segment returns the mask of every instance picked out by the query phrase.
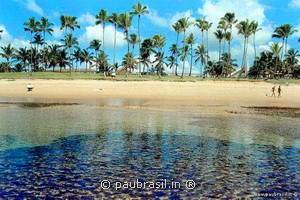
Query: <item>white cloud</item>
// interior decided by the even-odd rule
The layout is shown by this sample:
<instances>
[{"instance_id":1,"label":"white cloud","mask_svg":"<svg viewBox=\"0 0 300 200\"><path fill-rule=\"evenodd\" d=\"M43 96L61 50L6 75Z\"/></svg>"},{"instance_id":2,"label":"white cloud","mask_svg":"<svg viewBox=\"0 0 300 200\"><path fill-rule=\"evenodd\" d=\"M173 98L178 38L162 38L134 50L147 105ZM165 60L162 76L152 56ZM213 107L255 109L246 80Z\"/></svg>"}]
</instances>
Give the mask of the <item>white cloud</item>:
<instances>
[{"instance_id":1,"label":"white cloud","mask_svg":"<svg viewBox=\"0 0 300 200\"><path fill-rule=\"evenodd\" d=\"M291 8L300 8L300 0L291 0L289 4L287 5Z\"/></svg>"},{"instance_id":2,"label":"white cloud","mask_svg":"<svg viewBox=\"0 0 300 200\"><path fill-rule=\"evenodd\" d=\"M236 18L240 21L247 19L257 21L259 26L263 29L256 33L257 54L262 50L261 46L266 46L271 40L273 28L266 17L265 12L265 6L261 4L258 0L240 0L236 1L220 0L215 1L209 0L204 0L203 6L198 9L198 13L202 16L206 17L207 20L213 23L213 24L209 38L210 44L210 50L212 51L218 49L218 41L214 38L213 32L217 29L218 23L221 17L223 17L225 13L230 12L235 12ZM233 57L236 59L238 64L240 64L243 52L243 37L237 33L237 31L234 27L233 31L232 52ZM254 50L252 40L252 36L249 41L248 53L248 57L251 63L254 58Z\"/></svg>"},{"instance_id":3,"label":"white cloud","mask_svg":"<svg viewBox=\"0 0 300 200\"><path fill-rule=\"evenodd\" d=\"M38 5L35 0L14 0L17 2L21 4L26 7L26 9L35 13L41 16L44 15L44 11L41 7L41 6Z\"/></svg>"},{"instance_id":4,"label":"white cloud","mask_svg":"<svg viewBox=\"0 0 300 200\"><path fill-rule=\"evenodd\" d=\"M80 42L87 44L88 43L92 40L95 39L102 40L102 26L100 25L93 25L85 27L85 32L80 38ZM114 27L111 25L109 25L105 27L105 47L107 47L112 48L114 43ZM119 47L125 46L127 44L125 39L125 35L121 32L117 31L116 38L116 46Z\"/></svg>"},{"instance_id":5,"label":"white cloud","mask_svg":"<svg viewBox=\"0 0 300 200\"><path fill-rule=\"evenodd\" d=\"M0 25L0 30L3 30L3 33L1 35L0 46L11 44L12 44L13 47L17 48L24 47L28 47L30 46L30 42L27 40L20 39L16 38L13 38L7 30L5 26L4 25Z\"/></svg>"},{"instance_id":6,"label":"white cloud","mask_svg":"<svg viewBox=\"0 0 300 200\"><path fill-rule=\"evenodd\" d=\"M151 10L150 9L149 14L146 15L147 20L148 19L154 24L161 27L168 27L169 25L168 19L166 18L164 18L158 15L158 12L155 10Z\"/></svg>"},{"instance_id":7,"label":"white cloud","mask_svg":"<svg viewBox=\"0 0 300 200\"><path fill-rule=\"evenodd\" d=\"M94 15L93 15L88 12L84 14L79 17L78 20L81 24L87 24L91 25L95 24L96 20Z\"/></svg>"},{"instance_id":8,"label":"white cloud","mask_svg":"<svg viewBox=\"0 0 300 200\"><path fill-rule=\"evenodd\" d=\"M52 32L53 37L57 39L62 37L63 35L63 30L61 30L59 26L54 26L53 29L53 34Z\"/></svg>"}]
</instances>

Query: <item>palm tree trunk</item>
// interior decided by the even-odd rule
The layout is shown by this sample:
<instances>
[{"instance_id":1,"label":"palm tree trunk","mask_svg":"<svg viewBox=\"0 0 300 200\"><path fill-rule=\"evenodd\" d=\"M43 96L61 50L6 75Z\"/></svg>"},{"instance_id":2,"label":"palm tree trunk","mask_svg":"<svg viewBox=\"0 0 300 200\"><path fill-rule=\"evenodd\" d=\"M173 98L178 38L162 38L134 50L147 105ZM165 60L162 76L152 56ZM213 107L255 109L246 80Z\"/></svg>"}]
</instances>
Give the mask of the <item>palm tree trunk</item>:
<instances>
[{"instance_id":1,"label":"palm tree trunk","mask_svg":"<svg viewBox=\"0 0 300 200\"><path fill-rule=\"evenodd\" d=\"M140 33L140 20L141 16L139 14L138 16L138 36L139 50L139 56L140 58L141 48ZM139 71L139 75L141 75L141 63L139 58L138 65Z\"/></svg>"},{"instance_id":2,"label":"palm tree trunk","mask_svg":"<svg viewBox=\"0 0 300 200\"><path fill-rule=\"evenodd\" d=\"M183 61L183 66L181 78L183 78L185 69L185 58ZM183 41L185 41L186 37L186 33L184 30L184 34ZM185 47L185 43L184 42L183 47Z\"/></svg>"},{"instance_id":3,"label":"palm tree trunk","mask_svg":"<svg viewBox=\"0 0 300 200\"><path fill-rule=\"evenodd\" d=\"M115 24L114 31L114 53L113 60L113 64L116 64L116 33L117 29L116 31L117 27L117 24Z\"/></svg>"},{"instance_id":4,"label":"palm tree trunk","mask_svg":"<svg viewBox=\"0 0 300 200\"><path fill-rule=\"evenodd\" d=\"M102 35L103 33L102 38L102 47L104 53L105 47L105 40L104 42L105 36L104 37L105 31L105 24L103 21L102 27L103 31L102 29Z\"/></svg>"},{"instance_id":5,"label":"palm tree trunk","mask_svg":"<svg viewBox=\"0 0 300 200\"><path fill-rule=\"evenodd\" d=\"M193 45L191 45L191 53L190 51L191 55L191 59L190 68L189 76L191 76L193 64Z\"/></svg>"},{"instance_id":6,"label":"palm tree trunk","mask_svg":"<svg viewBox=\"0 0 300 200\"><path fill-rule=\"evenodd\" d=\"M247 59L248 45L248 38L247 36L246 42L245 55L245 75L247 76L248 71L247 66Z\"/></svg>"},{"instance_id":7,"label":"palm tree trunk","mask_svg":"<svg viewBox=\"0 0 300 200\"><path fill-rule=\"evenodd\" d=\"M127 45L127 53L131 52L130 51L130 46L128 38L128 31L126 31L126 35Z\"/></svg>"},{"instance_id":8,"label":"palm tree trunk","mask_svg":"<svg viewBox=\"0 0 300 200\"><path fill-rule=\"evenodd\" d=\"M255 59L257 55L256 48L256 34L254 33L253 37L253 41L254 55L254 59Z\"/></svg>"},{"instance_id":9,"label":"palm tree trunk","mask_svg":"<svg viewBox=\"0 0 300 200\"><path fill-rule=\"evenodd\" d=\"M221 59L221 49L222 43L221 45L221 40L219 40L219 63Z\"/></svg>"},{"instance_id":10,"label":"palm tree trunk","mask_svg":"<svg viewBox=\"0 0 300 200\"><path fill-rule=\"evenodd\" d=\"M178 76L177 70L178 68L178 51L176 54L176 61L175 72L175 76ZM178 50L179 35L179 32L177 32L176 46Z\"/></svg>"},{"instance_id":11,"label":"palm tree trunk","mask_svg":"<svg viewBox=\"0 0 300 200\"><path fill-rule=\"evenodd\" d=\"M281 60L283 60L284 51L285 43L285 39L283 37L282 42L282 49L281 56Z\"/></svg>"},{"instance_id":12,"label":"palm tree trunk","mask_svg":"<svg viewBox=\"0 0 300 200\"><path fill-rule=\"evenodd\" d=\"M244 71L245 69L245 65L244 67L245 60L246 46L246 37L244 37L244 43L243 50L243 54L241 67Z\"/></svg>"}]
</instances>

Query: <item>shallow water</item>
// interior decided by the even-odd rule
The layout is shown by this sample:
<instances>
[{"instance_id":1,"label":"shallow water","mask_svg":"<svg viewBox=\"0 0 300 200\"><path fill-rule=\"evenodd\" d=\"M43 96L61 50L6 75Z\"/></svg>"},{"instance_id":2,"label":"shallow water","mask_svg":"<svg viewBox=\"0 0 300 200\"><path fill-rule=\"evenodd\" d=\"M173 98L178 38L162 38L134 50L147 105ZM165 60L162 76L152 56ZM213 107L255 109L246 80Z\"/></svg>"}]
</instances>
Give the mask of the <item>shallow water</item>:
<instances>
[{"instance_id":1,"label":"shallow water","mask_svg":"<svg viewBox=\"0 0 300 200\"><path fill-rule=\"evenodd\" d=\"M300 137L299 118L254 115L206 114L188 112L163 112L146 110L118 109L79 105L40 107L27 107L15 105L1 105L0 110L0 198L16 197L39 198L69 198L75 197L96 198L120 198L139 197L144 199L165 197L173 199L186 198L212 198L257 197L261 195L277 193L284 195L286 199L295 199L300 193ZM141 183L166 181L167 187L155 188L122 188L115 190L116 183L137 182L137 178ZM108 180L111 184L109 189L103 189L103 180ZM194 181L195 185L194 189L187 188L187 181ZM170 188L171 181L180 183L180 187Z\"/></svg>"}]
</instances>

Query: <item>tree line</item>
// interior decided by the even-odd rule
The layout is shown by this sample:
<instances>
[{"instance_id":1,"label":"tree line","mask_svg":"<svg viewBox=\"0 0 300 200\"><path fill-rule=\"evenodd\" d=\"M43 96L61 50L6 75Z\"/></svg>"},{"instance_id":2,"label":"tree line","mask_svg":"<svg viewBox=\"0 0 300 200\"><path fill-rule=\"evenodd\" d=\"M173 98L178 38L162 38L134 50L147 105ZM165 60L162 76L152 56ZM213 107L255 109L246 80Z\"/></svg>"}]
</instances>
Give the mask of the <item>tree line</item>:
<instances>
[{"instance_id":1,"label":"tree line","mask_svg":"<svg viewBox=\"0 0 300 200\"><path fill-rule=\"evenodd\" d=\"M33 16L24 23L24 29L30 36L30 47L22 47L17 49L10 44L1 47L0 52L1 59L0 66L0 72L14 72L61 71L79 71L90 72L94 69L105 76L114 73L130 73L135 72L140 75L149 74L166 75L166 69L171 68L176 76L184 77L185 75L192 76L193 69L198 64L200 68L200 76L220 77L245 76L256 78L298 78L300 74L299 60L300 53L296 50L288 47L288 40L296 31L291 24L283 24L275 29L272 37L280 40L280 42L272 43L268 50L261 52L257 55L256 35L261 29L256 21L244 20L238 21L233 13L228 12L221 18L214 32L210 33L213 24L204 17L194 20L188 17L181 18L171 26L176 35L176 41L165 52L166 38L160 34L141 40L141 28L142 17L149 13L147 6L137 3L133 7L131 12L109 14L107 10L100 10L96 17L95 25L102 25L102 40L95 39L89 42L89 48L81 48L78 39L74 35L75 29L81 29L77 17L64 15L60 17L60 28L64 33L60 43L48 42L48 37L52 37L54 24L44 17L37 21ZM238 63L232 56L231 50L234 28L243 39L243 51L242 62L238 71ZM116 60L117 47L116 46L118 29L124 33L127 44L127 51L120 63ZM113 25L114 29L113 55L109 56L106 52L105 33L107 24ZM213 60L210 55L209 44L209 34L213 34L218 42L218 60ZM255 60L248 71L248 48L251 43L253 47ZM198 28L200 34L189 33L189 28L193 26ZM138 24L136 33L131 31L133 20ZM79 66L84 65L84 70ZM0 29L0 35L4 32ZM186 65L189 65L186 72ZM197 39L201 40L198 44Z\"/></svg>"}]
</instances>

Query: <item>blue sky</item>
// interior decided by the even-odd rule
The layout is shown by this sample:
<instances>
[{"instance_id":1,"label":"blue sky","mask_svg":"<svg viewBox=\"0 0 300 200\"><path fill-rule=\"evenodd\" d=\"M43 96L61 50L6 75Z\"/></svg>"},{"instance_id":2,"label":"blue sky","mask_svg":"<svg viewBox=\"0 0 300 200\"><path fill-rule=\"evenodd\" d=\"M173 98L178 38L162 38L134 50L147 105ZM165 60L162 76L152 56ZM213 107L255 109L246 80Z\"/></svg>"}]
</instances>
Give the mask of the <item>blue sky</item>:
<instances>
[{"instance_id":1,"label":"blue sky","mask_svg":"<svg viewBox=\"0 0 300 200\"><path fill-rule=\"evenodd\" d=\"M174 0L145 0L140 2L148 6L150 11L149 15L143 17L141 29L143 38L150 37L155 34L161 34L167 36L167 46L175 42L176 35L171 29L171 24L181 17L188 16L193 19L205 16L216 25L220 17L226 12L235 12L239 20L247 18L258 21L263 30L258 33L257 38L258 47L259 51L267 49L270 42L275 41L271 37L272 32L276 26L285 23L290 23L300 30L300 0L289 0L285 1L273 0ZM134 0L51 0L47 1L43 0L2 0L0 7L1 12L0 17L0 26L5 32L0 43L3 44L11 42L16 46L21 46L27 44L30 37L23 31L23 24L29 17L33 16L38 19L42 16L49 18L55 25L55 32L53 36L48 38L49 41L58 41L62 38L62 34L59 30L59 16L63 14L77 16L81 25L81 30L77 30L74 34L78 37L82 47L86 47L89 41L94 38L101 39L101 27L95 26L93 17L102 8L108 10L109 13L116 12L120 13L130 11L132 7L138 1ZM234 33L233 54L240 64L242 37ZM123 39L123 35L120 29L118 35L118 59L120 60L126 48L126 44ZM107 50L109 54L111 53L113 28L108 26L106 31L107 45ZM211 33L210 40L210 50L213 56L217 57L217 42ZM300 35L298 32L294 37L290 39L290 45L295 48L299 48L300 43L295 42ZM193 32L197 36L200 43L200 32L195 28L190 28L189 32ZM253 57L253 50L250 45L249 51L250 59ZM134 22L131 32L136 32L136 19ZM213 31L217 27L213 27Z\"/></svg>"}]
</instances>

